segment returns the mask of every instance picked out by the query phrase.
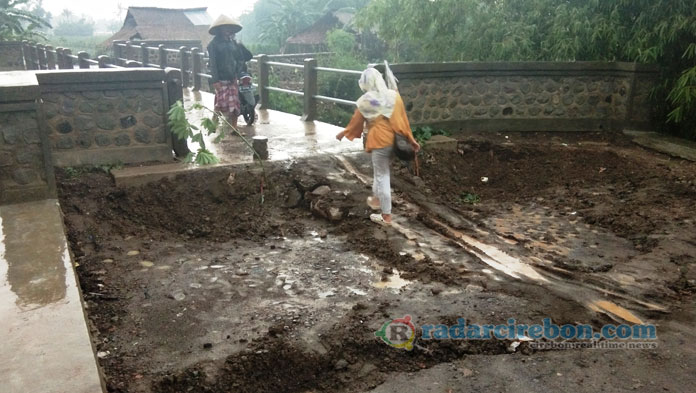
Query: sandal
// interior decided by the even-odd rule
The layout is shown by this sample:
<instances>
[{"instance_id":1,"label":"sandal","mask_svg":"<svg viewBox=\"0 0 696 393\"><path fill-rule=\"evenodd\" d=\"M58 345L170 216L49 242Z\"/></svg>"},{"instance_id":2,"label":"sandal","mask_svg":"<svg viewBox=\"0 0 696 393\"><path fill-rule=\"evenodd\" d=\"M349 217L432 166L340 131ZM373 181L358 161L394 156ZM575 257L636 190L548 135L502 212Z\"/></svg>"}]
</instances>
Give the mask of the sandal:
<instances>
[{"instance_id":1,"label":"sandal","mask_svg":"<svg viewBox=\"0 0 696 393\"><path fill-rule=\"evenodd\" d=\"M378 201L377 201L375 197L369 196L368 198L367 196L366 204L373 210L378 210L380 209L380 205Z\"/></svg>"},{"instance_id":2,"label":"sandal","mask_svg":"<svg viewBox=\"0 0 696 393\"><path fill-rule=\"evenodd\" d=\"M371 214L370 216L370 220L382 226L391 226L391 223L384 220L384 219L381 214Z\"/></svg>"}]
</instances>

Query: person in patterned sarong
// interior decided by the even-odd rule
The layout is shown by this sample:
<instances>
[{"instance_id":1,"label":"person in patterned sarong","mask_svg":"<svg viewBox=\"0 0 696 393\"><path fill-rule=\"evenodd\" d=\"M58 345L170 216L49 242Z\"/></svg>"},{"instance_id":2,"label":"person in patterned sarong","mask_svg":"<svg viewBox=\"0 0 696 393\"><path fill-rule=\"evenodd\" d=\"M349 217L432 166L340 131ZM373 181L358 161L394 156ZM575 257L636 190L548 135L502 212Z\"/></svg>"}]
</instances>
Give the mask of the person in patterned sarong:
<instances>
[{"instance_id":1,"label":"person in patterned sarong","mask_svg":"<svg viewBox=\"0 0 696 393\"><path fill-rule=\"evenodd\" d=\"M238 22L227 16L221 14L209 28L209 33L215 36L207 47L209 58L209 68L212 77L209 81L215 91L214 110L223 114L233 127L237 128L237 119L241 112L237 80L239 75L246 67L246 62L252 59L252 54L243 44L235 42L235 35L243 28Z\"/></svg>"}]
</instances>

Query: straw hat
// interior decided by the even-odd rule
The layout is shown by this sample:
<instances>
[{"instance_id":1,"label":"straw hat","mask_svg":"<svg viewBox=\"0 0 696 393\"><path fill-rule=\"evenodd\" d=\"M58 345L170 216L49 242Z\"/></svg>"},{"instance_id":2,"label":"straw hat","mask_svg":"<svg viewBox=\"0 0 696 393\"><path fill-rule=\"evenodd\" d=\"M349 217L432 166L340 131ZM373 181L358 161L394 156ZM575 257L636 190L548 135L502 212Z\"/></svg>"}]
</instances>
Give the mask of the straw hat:
<instances>
[{"instance_id":1,"label":"straw hat","mask_svg":"<svg viewBox=\"0 0 696 393\"><path fill-rule=\"evenodd\" d=\"M234 19L231 18L225 15L220 15L212 24L209 29L209 33L212 35L218 35L218 27L226 25L233 27L234 34L242 30L242 25Z\"/></svg>"}]
</instances>

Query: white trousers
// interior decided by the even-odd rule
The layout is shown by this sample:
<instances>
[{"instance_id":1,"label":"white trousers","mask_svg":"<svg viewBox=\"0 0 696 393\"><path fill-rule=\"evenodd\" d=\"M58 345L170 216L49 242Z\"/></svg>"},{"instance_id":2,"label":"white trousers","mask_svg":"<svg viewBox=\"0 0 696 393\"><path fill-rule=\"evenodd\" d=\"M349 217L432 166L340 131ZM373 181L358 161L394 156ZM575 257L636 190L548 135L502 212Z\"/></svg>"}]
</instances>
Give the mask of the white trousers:
<instances>
[{"instance_id":1,"label":"white trousers","mask_svg":"<svg viewBox=\"0 0 696 393\"><path fill-rule=\"evenodd\" d=\"M374 195L379 199L381 212L383 214L391 214L392 205L391 200L390 173L390 164L393 150L393 146L371 150L373 169L373 183L372 190Z\"/></svg>"}]
</instances>

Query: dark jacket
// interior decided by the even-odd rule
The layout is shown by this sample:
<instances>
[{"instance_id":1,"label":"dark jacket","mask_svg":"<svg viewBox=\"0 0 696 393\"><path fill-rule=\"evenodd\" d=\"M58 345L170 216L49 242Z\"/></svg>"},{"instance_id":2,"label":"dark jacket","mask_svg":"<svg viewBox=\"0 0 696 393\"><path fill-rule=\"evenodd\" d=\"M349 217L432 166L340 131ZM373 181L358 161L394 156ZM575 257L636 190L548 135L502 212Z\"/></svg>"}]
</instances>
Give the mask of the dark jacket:
<instances>
[{"instance_id":1,"label":"dark jacket","mask_svg":"<svg viewBox=\"0 0 696 393\"><path fill-rule=\"evenodd\" d=\"M207 47L209 58L209 67L212 77L210 84L220 81L229 81L236 80L248 61L253 57L250 51L240 43L237 43L233 40L228 40L220 36L215 36Z\"/></svg>"}]
</instances>

